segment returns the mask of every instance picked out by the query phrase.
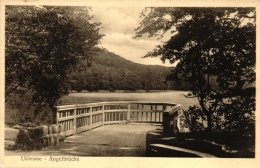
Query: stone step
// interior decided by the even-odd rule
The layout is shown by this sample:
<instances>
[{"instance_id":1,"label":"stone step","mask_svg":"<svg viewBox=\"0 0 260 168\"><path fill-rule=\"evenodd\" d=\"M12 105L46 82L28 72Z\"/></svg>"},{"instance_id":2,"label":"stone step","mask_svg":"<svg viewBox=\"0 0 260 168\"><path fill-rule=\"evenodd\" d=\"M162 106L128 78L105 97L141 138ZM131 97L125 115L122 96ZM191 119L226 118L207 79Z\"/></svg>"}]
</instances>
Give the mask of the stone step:
<instances>
[{"instance_id":1,"label":"stone step","mask_svg":"<svg viewBox=\"0 0 260 168\"><path fill-rule=\"evenodd\" d=\"M162 157L166 156L171 157L194 157L211 158L215 158L217 157L210 154L197 151L187 149L178 147L172 146L161 144L150 144L150 150L157 155L161 156Z\"/></svg>"}]
</instances>

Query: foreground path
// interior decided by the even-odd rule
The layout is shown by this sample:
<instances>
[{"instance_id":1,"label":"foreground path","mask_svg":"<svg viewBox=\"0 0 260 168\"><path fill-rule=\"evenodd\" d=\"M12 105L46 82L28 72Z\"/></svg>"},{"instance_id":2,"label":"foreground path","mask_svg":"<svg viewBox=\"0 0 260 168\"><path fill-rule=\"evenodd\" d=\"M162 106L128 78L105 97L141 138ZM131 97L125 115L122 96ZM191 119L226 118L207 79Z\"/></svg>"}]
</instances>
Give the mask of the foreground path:
<instances>
[{"instance_id":1,"label":"foreground path","mask_svg":"<svg viewBox=\"0 0 260 168\"><path fill-rule=\"evenodd\" d=\"M150 130L154 130L161 127L157 125L147 124L116 124L114 125L108 125L104 126L88 131L66 138L64 142L60 143L60 145L56 147L49 148L43 149L39 151L5 151L5 156L62 156L66 155L73 156L133 156L140 157L145 156L146 136L146 132Z\"/></svg>"}]
</instances>

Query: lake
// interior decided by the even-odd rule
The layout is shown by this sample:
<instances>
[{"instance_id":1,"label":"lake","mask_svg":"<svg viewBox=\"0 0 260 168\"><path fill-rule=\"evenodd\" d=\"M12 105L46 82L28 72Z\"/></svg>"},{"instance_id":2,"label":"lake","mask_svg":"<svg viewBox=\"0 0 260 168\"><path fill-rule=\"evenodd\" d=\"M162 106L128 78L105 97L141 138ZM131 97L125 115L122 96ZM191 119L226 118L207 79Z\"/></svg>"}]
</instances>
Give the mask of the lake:
<instances>
[{"instance_id":1,"label":"lake","mask_svg":"<svg viewBox=\"0 0 260 168\"><path fill-rule=\"evenodd\" d=\"M115 93L111 92L105 93L96 92L82 93L71 93L67 96L66 96L61 99L61 103L62 105L69 104L82 104L95 102L112 101L142 101L161 102L165 102L181 104L183 109L187 110L189 106L198 105L198 100L195 96L195 98L185 98L184 95L186 95L190 92L184 91L163 91L159 92L155 92L135 93Z\"/></svg>"}]
</instances>

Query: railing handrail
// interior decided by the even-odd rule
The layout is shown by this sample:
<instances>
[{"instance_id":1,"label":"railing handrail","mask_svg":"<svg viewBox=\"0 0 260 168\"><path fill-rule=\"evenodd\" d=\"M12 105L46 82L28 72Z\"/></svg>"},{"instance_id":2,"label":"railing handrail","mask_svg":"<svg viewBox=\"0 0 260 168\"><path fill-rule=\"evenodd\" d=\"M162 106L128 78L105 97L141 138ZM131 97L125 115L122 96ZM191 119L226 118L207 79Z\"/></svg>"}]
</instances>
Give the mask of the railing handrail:
<instances>
[{"instance_id":1,"label":"railing handrail","mask_svg":"<svg viewBox=\"0 0 260 168\"><path fill-rule=\"evenodd\" d=\"M82 104L66 105L62 105L56 106L54 107L58 110L61 109L74 108L87 107L91 107L97 105L109 105L118 104L116 105L121 104L136 104L153 105L167 105L182 106L179 104L167 102L158 102L142 101L113 101L109 102L109 101L107 102L97 102Z\"/></svg>"}]
</instances>

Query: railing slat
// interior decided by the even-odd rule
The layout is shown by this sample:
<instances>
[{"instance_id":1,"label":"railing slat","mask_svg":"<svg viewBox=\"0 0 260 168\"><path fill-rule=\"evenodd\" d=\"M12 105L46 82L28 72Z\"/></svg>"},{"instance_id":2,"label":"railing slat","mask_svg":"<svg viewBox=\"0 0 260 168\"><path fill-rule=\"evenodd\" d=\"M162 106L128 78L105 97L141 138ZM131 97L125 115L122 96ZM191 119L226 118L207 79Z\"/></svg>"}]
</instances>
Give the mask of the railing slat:
<instances>
[{"instance_id":1,"label":"railing slat","mask_svg":"<svg viewBox=\"0 0 260 168\"><path fill-rule=\"evenodd\" d=\"M92 107L90 107L90 129L92 129Z\"/></svg>"},{"instance_id":2,"label":"railing slat","mask_svg":"<svg viewBox=\"0 0 260 168\"><path fill-rule=\"evenodd\" d=\"M102 105L102 123L104 126L105 120L105 116L104 109L105 111L104 106L104 105Z\"/></svg>"}]
</instances>

